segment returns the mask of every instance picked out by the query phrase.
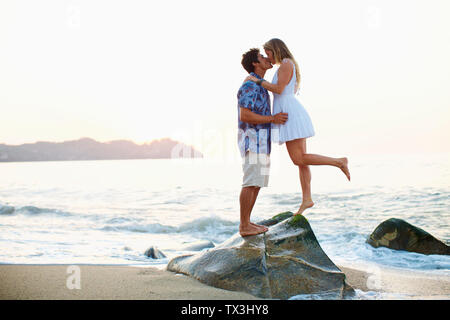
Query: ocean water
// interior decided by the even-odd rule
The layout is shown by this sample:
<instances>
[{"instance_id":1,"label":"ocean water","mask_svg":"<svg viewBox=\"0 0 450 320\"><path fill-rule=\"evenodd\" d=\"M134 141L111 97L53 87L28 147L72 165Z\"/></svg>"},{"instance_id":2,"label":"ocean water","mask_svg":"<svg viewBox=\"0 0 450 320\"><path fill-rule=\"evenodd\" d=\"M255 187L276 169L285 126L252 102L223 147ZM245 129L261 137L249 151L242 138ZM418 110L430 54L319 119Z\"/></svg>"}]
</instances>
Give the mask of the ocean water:
<instances>
[{"instance_id":1,"label":"ocean water","mask_svg":"<svg viewBox=\"0 0 450 320\"><path fill-rule=\"evenodd\" d=\"M0 264L113 264L164 267L171 258L188 252L181 250L181 244L207 239L218 245L238 231L239 217L239 198L242 176L240 159L146 159L140 160L64 161L0 163ZM365 241L378 224L391 217L401 218L429 232L446 243L450 241L450 154L432 154L428 155L355 155L348 158L353 182L349 182L338 168L320 166L312 167L312 189L315 206L305 213L324 251L337 265L370 269L383 266L419 271L424 273L450 276L450 256L426 255L371 247ZM252 214L252 221L266 219L280 212L297 210L301 200L301 195L297 168L292 165L284 149L274 148L269 186L261 190ZM143 253L151 246L156 246L167 255L167 259L157 260L146 257Z\"/></svg>"}]
</instances>

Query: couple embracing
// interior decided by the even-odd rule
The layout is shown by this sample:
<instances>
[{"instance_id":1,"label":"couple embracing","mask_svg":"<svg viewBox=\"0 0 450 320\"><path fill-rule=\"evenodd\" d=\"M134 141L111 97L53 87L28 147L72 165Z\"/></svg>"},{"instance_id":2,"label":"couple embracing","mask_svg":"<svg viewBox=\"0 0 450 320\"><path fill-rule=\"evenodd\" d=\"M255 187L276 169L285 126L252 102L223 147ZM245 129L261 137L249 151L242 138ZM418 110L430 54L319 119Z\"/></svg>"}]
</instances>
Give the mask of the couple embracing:
<instances>
[{"instance_id":1,"label":"couple embracing","mask_svg":"<svg viewBox=\"0 0 450 320\"><path fill-rule=\"evenodd\" d=\"M242 65L249 74L240 88L237 95L238 101L238 143L243 162L243 182L239 200L240 204L240 221L239 232L243 237L267 232L268 228L251 222L250 215L261 187L268 187L270 164L271 140L280 144L285 143L289 155L294 165L298 166L302 195L302 201L295 215L301 214L307 209L313 207L310 184L311 178L310 165L330 165L341 169L350 182L350 177L347 158L335 158L306 153L306 138L314 136L315 132L309 115L301 103L296 99L295 95L299 88L300 76L297 63L284 42L279 39L272 39L263 45L266 56L262 55L258 49L254 48L242 55ZM272 68L273 64L280 65L271 82L264 80L265 71ZM271 110L270 97L268 91L273 93L273 116Z\"/></svg>"}]
</instances>

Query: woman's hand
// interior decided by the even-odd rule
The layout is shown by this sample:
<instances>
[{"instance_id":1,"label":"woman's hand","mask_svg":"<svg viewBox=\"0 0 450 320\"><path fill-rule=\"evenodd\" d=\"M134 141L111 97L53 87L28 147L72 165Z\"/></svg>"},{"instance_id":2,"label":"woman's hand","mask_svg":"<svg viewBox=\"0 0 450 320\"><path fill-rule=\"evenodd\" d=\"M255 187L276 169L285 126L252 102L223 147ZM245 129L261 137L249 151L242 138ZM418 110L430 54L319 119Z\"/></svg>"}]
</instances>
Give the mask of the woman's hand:
<instances>
[{"instance_id":1,"label":"woman's hand","mask_svg":"<svg viewBox=\"0 0 450 320\"><path fill-rule=\"evenodd\" d=\"M249 81L255 82L256 83L259 79L255 77L250 75L250 76L247 77L244 82Z\"/></svg>"}]
</instances>

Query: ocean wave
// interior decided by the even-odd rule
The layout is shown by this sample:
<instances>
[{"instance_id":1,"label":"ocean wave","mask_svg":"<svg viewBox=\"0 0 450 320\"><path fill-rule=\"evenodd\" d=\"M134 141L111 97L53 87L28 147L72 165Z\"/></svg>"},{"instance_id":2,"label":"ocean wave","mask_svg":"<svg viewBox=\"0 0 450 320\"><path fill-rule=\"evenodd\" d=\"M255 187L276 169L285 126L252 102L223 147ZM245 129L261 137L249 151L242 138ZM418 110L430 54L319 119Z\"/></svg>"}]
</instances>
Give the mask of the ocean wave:
<instances>
[{"instance_id":1,"label":"ocean wave","mask_svg":"<svg viewBox=\"0 0 450 320\"><path fill-rule=\"evenodd\" d=\"M323 234L321 233L317 235L321 246L333 261L336 260L345 261L346 263L363 262L370 264L377 264L381 266L411 270L434 271L440 274L448 275L450 271L450 256L444 255L426 255L418 253L392 249L383 247L375 248L366 243L367 235L363 233L349 231L345 233L333 235L334 234ZM345 246L342 245L345 242Z\"/></svg>"},{"instance_id":2,"label":"ocean wave","mask_svg":"<svg viewBox=\"0 0 450 320\"><path fill-rule=\"evenodd\" d=\"M5 206L0 206L0 215L10 215L14 214L15 210L15 208L11 206L7 206L7 205Z\"/></svg>"},{"instance_id":3,"label":"ocean wave","mask_svg":"<svg viewBox=\"0 0 450 320\"><path fill-rule=\"evenodd\" d=\"M185 223L178 227L179 232L187 232L198 231L202 232L207 231L212 228L226 229L235 228L238 224L238 222L229 221L229 220L222 219L216 216L209 217L204 217L196 219L190 222Z\"/></svg>"},{"instance_id":4,"label":"ocean wave","mask_svg":"<svg viewBox=\"0 0 450 320\"><path fill-rule=\"evenodd\" d=\"M127 232L150 233L154 234L165 233L179 233L212 234L216 235L221 234L225 234L230 235L237 231L238 222L230 221L213 216L211 217L203 217L184 223L179 226L174 226L157 223L143 224L135 221L131 223L116 224L119 220L108 220L115 225L109 225L103 226L100 230L104 231Z\"/></svg>"},{"instance_id":5,"label":"ocean wave","mask_svg":"<svg viewBox=\"0 0 450 320\"><path fill-rule=\"evenodd\" d=\"M379 191L373 192L372 190L364 192L358 192L342 194L338 193L328 194L318 194L315 196L317 200L321 200L334 202L339 201L345 201L358 200L363 201L367 199L382 200L383 202L396 203L407 203L416 205L423 202L430 203L448 203L450 199L450 192L445 190L437 189L432 190L426 189L413 189L392 193L393 192ZM285 195L284 199L289 197Z\"/></svg>"},{"instance_id":6,"label":"ocean wave","mask_svg":"<svg viewBox=\"0 0 450 320\"><path fill-rule=\"evenodd\" d=\"M49 214L61 216L71 216L72 214L67 212L56 209L43 208L32 206L26 206L15 208L17 207L5 205L0 205L0 215L13 215L20 214L32 216L36 215L45 214Z\"/></svg>"},{"instance_id":7,"label":"ocean wave","mask_svg":"<svg viewBox=\"0 0 450 320\"><path fill-rule=\"evenodd\" d=\"M359 289L355 289L355 296L350 300L404 300L413 299L415 295L400 293L378 292L376 291L363 291Z\"/></svg>"},{"instance_id":8,"label":"ocean wave","mask_svg":"<svg viewBox=\"0 0 450 320\"><path fill-rule=\"evenodd\" d=\"M349 297L345 299L350 300L404 300L413 298L415 296L405 294L370 291L363 291L359 289L355 289L355 295ZM320 294L303 294L292 296L287 300L336 300L336 293L329 293L325 292Z\"/></svg>"},{"instance_id":9,"label":"ocean wave","mask_svg":"<svg viewBox=\"0 0 450 320\"><path fill-rule=\"evenodd\" d=\"M171 233L176 232L177 228L172 226L164 225L158 223L148 224L143 224L129 223L131 224L117 225L107 225L99 229L103 231L108 231L123 232L123 231L143 233Z\"/></svg>"},{"instance_id":10,"label":"ocean wave","mask_svg":"<svg viewBox=\"0 0 450 320\"><path fill-rule=\"evenodd\" d=\"M106 223L111 224L118 224L126 222L131 222L135 220L135 219L127 217L115 217L106 221Z\"/></svg>"},{"instance_id":11,"label":"ocean wave","mask_svg":"<svg viewBox=\"0 0 450 320\"><path fill-rule=\"evenodd\" d=\"M346 195L325 195L327 194L322 195L318 195L318 198L321 199L331 201L340 201L359 200L368 197L379 196L375 193L371 192L366 192L368 193L361 193Z\"/></svg>"}]
</instances>

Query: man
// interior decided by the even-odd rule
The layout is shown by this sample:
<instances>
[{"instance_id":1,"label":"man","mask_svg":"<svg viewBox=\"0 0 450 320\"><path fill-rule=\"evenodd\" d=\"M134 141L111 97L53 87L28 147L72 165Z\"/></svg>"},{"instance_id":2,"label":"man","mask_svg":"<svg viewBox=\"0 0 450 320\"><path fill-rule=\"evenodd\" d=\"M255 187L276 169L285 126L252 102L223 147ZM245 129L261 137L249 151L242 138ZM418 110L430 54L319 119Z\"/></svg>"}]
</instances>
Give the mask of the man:
<instances>
[{"instance_id":1,"label":"man","mask_svg":"<svg viewBox=\"0 0 450 320\"><path fill-rule=\"evenodd\" d=\"M258 83L247 81L243 83L239 90L237 95L238 101L238 143L241 155L243 159L243 180L242 189L240 195L240 221L239 232L242 237L259 234L268 231L267 227L250 222L250 216L258 194L261 187L267 187L268 183L270 164L271 138L271 123L280 124L284 124L287 120L287 113L280 113L273 116L271 114L270 98L267 90L261 86L266 70L273 68L267 57L262 56L257 48L253 48L244 54L241 63L245 70L251 75L260 79Z\"/></svg>"}]
</instances>

